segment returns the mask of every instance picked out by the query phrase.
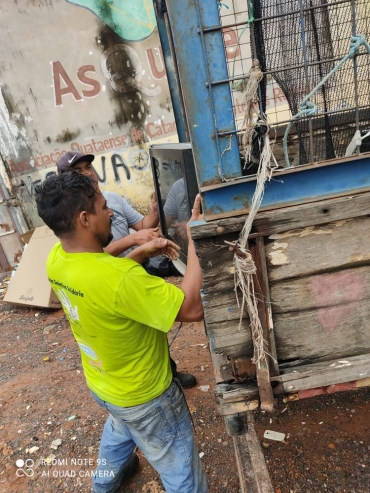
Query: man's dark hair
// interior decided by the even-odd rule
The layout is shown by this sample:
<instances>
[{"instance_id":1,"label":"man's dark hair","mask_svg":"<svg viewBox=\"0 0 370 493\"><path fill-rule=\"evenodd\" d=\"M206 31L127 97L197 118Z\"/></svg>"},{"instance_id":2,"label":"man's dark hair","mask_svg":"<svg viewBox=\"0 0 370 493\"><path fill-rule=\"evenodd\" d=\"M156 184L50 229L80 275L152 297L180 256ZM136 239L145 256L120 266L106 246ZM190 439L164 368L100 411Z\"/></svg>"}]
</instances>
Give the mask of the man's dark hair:
<instances>
[{"instance_id":1,"label":"man's dark hair","mask_svg":"<svg viewBox=\"0 0 370 493\"><path fill-rule=\"evenodd\" d=\"M38 214L45 223L54 233L58 237L67 236L74 231L76 217L80 212L85 211L95 214L95 195L98 189L97 184L88 176L74 171L57 175L53 175L46 179L42 184L35 187L35 192Z\"/></svg>"}]
</instances>

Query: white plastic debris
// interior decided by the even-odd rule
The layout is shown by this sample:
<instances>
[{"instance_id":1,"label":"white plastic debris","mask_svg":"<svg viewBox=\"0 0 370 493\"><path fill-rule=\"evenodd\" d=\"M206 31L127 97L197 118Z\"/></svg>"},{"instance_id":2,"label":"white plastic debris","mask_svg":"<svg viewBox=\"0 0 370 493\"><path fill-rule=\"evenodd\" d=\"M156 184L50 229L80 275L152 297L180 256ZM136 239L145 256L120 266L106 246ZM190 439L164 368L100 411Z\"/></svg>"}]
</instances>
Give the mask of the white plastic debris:
<instances>
[{"instance_id":1,"label":"white plastic debris","mask_svg":"<svg viewBox=\"0 0 370 493\"><path fill-rule=\"evenodd\" d=\"M39 451L39 447L35 446L32 447L27 451L31 454L37 451L38 449Z\"/></svg>"},{"instance_id":2,"label":"white plastic debris","mask_svg":"<svg viewBox=\"0 0 370 493\"><path fill-rule=\"evenodd\" d=\"M266 430L264 434L264 438L277 441L283 441L285 438L285 434L283 433L277 432L270 430Z\"/></svg>"},{"instance_id":3,"label":"white plastic debris","mask_svg":"<svg viewBox=\"0 0 370 493\"><path fill-rule=\"evenodd\" d=\"M200 386L197 388L203 392L208 392L208 391L210 387L209 385L202 385L204 386Z\"/></svg>"},{"instance_id":4,"label":"white plastic debris","mask_svg":"<svg viewBox=\"0 0 370 493\"><path fill-rule=\"evenodd\" d=\"M61 445L62 441L61 439L57 439L53 441L51 445L51 448L56 450L60 445Z\"/></svg>"}]
</instances>

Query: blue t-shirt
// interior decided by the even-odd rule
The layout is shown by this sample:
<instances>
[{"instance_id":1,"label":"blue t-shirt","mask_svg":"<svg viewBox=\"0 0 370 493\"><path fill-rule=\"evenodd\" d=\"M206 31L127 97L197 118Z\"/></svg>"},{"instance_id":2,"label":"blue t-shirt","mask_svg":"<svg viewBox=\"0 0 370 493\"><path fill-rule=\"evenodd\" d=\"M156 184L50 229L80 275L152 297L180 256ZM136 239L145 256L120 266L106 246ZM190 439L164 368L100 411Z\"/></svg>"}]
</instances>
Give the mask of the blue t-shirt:
<instances>
[{"instance_id":1,"label":"blue t-shirt","mask_svg":"<svg viewBox=\"0 0 370 493\"><path fill-rule=\"evenodd\" d=\"M144 216L136 211L117 193L108 191L104 191L103 194L107 202L108 207L115 213L112 219L112 227L113 241L117 240L130 234L130 227L140 222ZM133 247L118 255L120 257L124 257L135 247Z\"/></svg>"}]
</instances>

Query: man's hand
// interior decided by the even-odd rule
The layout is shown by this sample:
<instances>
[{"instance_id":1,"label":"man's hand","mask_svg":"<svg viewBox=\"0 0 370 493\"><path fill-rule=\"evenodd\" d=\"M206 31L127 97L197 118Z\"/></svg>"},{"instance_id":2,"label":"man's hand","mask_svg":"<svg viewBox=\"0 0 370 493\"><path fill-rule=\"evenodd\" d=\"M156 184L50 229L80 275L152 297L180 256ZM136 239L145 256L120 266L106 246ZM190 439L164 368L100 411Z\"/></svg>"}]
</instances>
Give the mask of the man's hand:
<instances>
[{"instance_id":1,"label":"man's hand","mask_svg":"<svg viewBox=\"0 0 370 493\"><path fill-rule=\"evenodd\" d=\"M188 247L187 266L185 274L180 286L185 294L185 298L176 318L176 321L184 322L201 320L203 316L203 308L200 293L202 282L202 274L200 264L195 249L194 243L191 236L190 227L190 222L204 218L200 211L201 201L200 196L198 193L194 203L191 217L187 225L188 243Z\"/></svg>"},{"instance_id":2,"label":"man's hand","mask_svg":"<svg viewBox=\"0 0 370 493\"><path fill-rule=\"evenodd\" d=\"M165 255L172 260L176 260L179 256L180 247L171 241L164 238L157 238L149 242L145 243L129 253L126 257L132 259L141 264L146 260L150 258L154 257L158 255Z\"/></svg>"},{"instance_id":3,"label":"man's hand","mask_svg":"<svg viewBox=\"0 0 370 493\"><path fill-rule=\"evenodd\" d=\"M158 206L157 197L155 192L153 192L151 200L151 212L156 212L154 213L158 214Z\"/></svg>"},{"instance_id":4,"label":"man's hand","mask_svg":"<svg viewBox=\"0 0 370 493\"><path fill-rule=\"evenodd\" d=\"M185 221L181 222L173 222L171 225L172 229L173 227L175 231L174 239L179 238L179 240L183 240L186 239L187 235L187 222Z\"/></svg>"},{"instance_id":5,"label":"man's hand","mask_svg":"<svg viewBox=\"0 0 370 493\"><path fill-rule=\"evenodd\" d=\"M196 198L195 199L192 211L192 214L187 224L187 232L189 241L191 241L190 223L193 221L200 220L198 219L203 219L203 214L201 214L201 199L200 194L197 194Z\"/></svg>"},{"instance_id":6,"label":"man's hand","mask_svg":"<svg viewBox=\"0 0 370 493\"><path fill-rule=\"evenodd\" d=\"M142 229L133 234L135 243L135 244L140 246L157 238L160 236L158 231L158 227L154 228Z\"/></svg>"},{"instance_id":7,"label":"man's hand","mask_svg":"<svg viewBox=\"0 0 370 493\"><path fill-rule=\"evenodd\" d=\"M142 229L147 229L152 228L158 226L159 222L158 206L157 199L155 192L153 192L151 199L151 205L150 210L148 215L143 218L141 222L133 226L133 228L137 231L141 230Z\"/></svg>"}]
</instances>

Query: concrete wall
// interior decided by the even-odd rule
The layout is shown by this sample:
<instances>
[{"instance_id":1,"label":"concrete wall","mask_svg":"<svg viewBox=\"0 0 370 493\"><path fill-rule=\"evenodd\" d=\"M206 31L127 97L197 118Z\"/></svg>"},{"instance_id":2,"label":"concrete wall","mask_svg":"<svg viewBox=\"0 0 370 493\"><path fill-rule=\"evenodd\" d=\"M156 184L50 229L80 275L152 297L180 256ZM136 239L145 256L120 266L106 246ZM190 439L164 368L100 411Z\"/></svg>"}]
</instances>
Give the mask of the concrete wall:
<instances>
[{"instance_id":1,"label":"concrete wall","mask_svg":"<svg viewBox=\"0 0 370 493\"><path fill-rule=\"evenodd\" d=\"M16 0L2 0L0 7L0 127L0 171L2 180L19 201L24 221L19 221L21 231L41 225L34 203L34 187L50 173L55 172L55 162L65 151L76 150L97 155L94 163L99 176L102 189L115 191L127 198L140 210L145 211L153 189L148 152L149 142L177 142L177 135L151 0L135 1L135 9L127 0L101 2L97 0Z\"/></svg>"}]
</instances>

